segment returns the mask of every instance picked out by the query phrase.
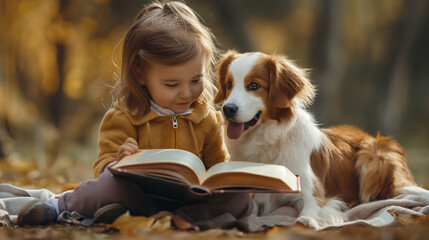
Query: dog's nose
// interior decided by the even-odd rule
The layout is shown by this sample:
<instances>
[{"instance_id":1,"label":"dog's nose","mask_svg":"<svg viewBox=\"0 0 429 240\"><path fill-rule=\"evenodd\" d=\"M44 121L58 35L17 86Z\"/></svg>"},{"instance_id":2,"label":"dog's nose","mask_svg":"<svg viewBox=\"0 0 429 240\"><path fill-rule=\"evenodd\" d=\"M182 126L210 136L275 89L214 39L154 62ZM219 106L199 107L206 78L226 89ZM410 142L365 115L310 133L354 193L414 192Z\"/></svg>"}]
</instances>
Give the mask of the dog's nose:
<instances>
[{"instance_id":1,"label":"dog's nose","mask_svg":"<svg viewBox=\"0 0 429 240\"><path fill-rule=\"evenodd\" d=\"M228 103L230 104L225 104L223 107L223 111L226 117L229 118L233 117L237 112L239 107L234 104Z\"/></svg>"}]
</instances>

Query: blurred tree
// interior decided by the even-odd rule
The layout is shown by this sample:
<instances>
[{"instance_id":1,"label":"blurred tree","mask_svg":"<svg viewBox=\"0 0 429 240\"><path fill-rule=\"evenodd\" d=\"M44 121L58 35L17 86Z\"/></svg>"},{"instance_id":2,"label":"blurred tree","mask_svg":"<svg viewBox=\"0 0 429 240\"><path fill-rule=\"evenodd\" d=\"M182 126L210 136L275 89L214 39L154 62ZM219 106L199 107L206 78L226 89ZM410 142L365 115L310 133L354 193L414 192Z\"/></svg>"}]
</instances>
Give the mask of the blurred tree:
<instances>
[{"instance_id":1,"label":"blurred tree","mask_svg":"<svg viewBox=\"0 0 429 240\"><path fill-rule=\"evenodd\" d=\"M316 59L314 63L317 67L314 73L316 77L319 91L318 95L319 95L314 107L319 114L320 118L325 120L339 118L340 114L338 104L340 104L339 97L340 99L339 92L341 87L342 79L343 81L342 72L344 68L344 63L341 36L341 24L340 15L343 1L339 0L324 0L320 2L321 8L320 13L315 41L313 42L316 53L314 57ZM331 122L326 123L331 124Z\"/></svg>"},{"instance_id":2,"label":"blurred tree","mask_svg":"<svg viewBox=\"0 0 429 240\"><path fill-rule=\"evenodd\" d=\"M393 61L390 72L388 77L389 81L387 86L385 100L381 99L384 104L382 106L379 110L378 123L379 128L390 134L397 135L400 133L400 126L404 116L405 109L408 104L408 102L411 78L410 67L410 59L411 49L414 44L417 35L420 30L422 21L425 13L425 2L422 0L410 0L404 5L402 17L396 39L398 40L393 53Z\"/></svg>"},{"instance_id":3,"label":"blurred tree","mask_svg":"<svg viewBox=\"0 0 429 240\"><path fill-rule=\"evenodd\" d=\"M90 15L98 12L97 5L101 8L106 5L106 1L93 2L89 4L85 1L52 0L40 1L23 0L15 1L1 2L1 22L5 33L0 38L0 47L2 53L0 57L1 68L0 75L1 102L2 110L0 114L2 121L10 124L15 142L15 146L23 152L35 157L41 170L49 168L57 158L63 140L88 135L85 129L98 124L93 120L98 118L101 113L88 104L99 105L99 97L109 88L105 87L89 92L93 82L101 77L107 77L111 69L109 62L116 39L99 40L107 37L107 33L102 31L102 38L98 39L91 36L95 31L95 21L91 19ZM107 64L101 65L97 60L102 56ZM105 14L99 22L103 22L111 16ZM1 146L6 145L3 137ZM116 29L107 28L109 32ZM106 57L106 53L105 49L109 49ZM29 147L22 146L29 143Z\"/></svg>"},{"instance_id":4,"label":"blurred tree","mask_svg":"<svg viewBox=\"0 0 429 240\"><path fill-rule=\"evenodd\" d=\"M218 45L223 50L278 52L289 56L301 66L310 69L311 78L319 89L317 100L311 109L321 123L328 126L334 124L352 124L372 133L381 130L386 134L391 134L406 145L426 149L429 142L429 128L426 121L429 117L428 74L429 11L427 2L423 0L351 0L347 1L331 0L272 0L268 1L252 0L186 0L188 4L200 15L203 22L212 29L219 41ZM111 106L110 86L114 84L114 64L120 65L121 39L136 14L150 0L0 0L0 116L0 158L7 158L10 153L19 154L23 158L36 158L43 169L58 158L71 163L83 158L93 161L97 150L96 141L99 122L107 107ZM90 154L84 156L82 149L90 149Z\"/></svg>"},{"instance_id":5,"label":"blurred tree","mask_svg":"<svg viewBox=\"0 0 429 240\"><path fill-rule=\"evenodd\" d=\"M219 0L216 5L218 10L218 12L222 13L222 17L218 19L223 23L223 28L227 29L227 33L234 41L234 46L233 48L240 52L245 52L252 51L253 48L248 35L247 25L247 21L246 11L240 11L244 4L245 6L245 1L239 1Z\"/></svg>"}]
</instances>

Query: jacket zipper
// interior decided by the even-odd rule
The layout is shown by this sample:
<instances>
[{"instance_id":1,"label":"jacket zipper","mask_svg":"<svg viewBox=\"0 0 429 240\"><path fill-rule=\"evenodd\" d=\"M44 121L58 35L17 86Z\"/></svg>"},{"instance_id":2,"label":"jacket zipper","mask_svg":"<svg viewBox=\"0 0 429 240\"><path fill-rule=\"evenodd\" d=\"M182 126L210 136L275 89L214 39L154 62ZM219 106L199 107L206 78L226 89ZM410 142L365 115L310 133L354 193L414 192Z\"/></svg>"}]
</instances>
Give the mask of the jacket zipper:
<instances>
[{"instance_id":1,"label":"jacket zipper","mask_svg":"<svg viewBox=\"0 0 429 240\"><path fill-rule=\"evenodd\" d=\"M177 115L172 115L172 118L173 128L176 129L178 128Z\"/></svg>"},{"instance_id":2,"label":"jacket zipper","mask_svg":"<svg viewBox=\"0 0 429 240\"><path fill-rule=\"evenodd\" d=\"M172 119L173 133L172 146L175 150L177 147L177 133L178 123L177 119L178 121L178 116L176 115L172 115Z\"/></svg>"}]
</instances>

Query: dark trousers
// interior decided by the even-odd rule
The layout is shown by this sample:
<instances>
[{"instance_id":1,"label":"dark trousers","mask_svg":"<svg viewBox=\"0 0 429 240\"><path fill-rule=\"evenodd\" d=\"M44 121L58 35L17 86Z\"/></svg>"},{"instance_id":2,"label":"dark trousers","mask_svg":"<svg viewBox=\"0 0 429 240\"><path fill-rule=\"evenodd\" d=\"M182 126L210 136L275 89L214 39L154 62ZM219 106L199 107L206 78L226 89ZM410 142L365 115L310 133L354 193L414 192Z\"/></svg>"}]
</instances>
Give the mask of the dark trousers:
<instances>
[{"instance_id":1,"label":"dark trousers","mask_svg":"<svg viewBox=\"0 0 429 240\"><path fill-rule=\"evenodd\" d=\"M79 185L74 191L63 195L59 199L59 209L60 213L64 211L75 211L84 216L92 218L95 212L102 207L111 203L120 203L126 207L132 215L138 215L149 216L161 211L171 211L188 222L194 223L213 219L225 214L236 219L247 216L252 212L253 204L251 197L248 193L234 193L214 194L197 203L178 203L163 201L152 198L145 194L141 188L134 182L128 179L111 175L108 171L104 171L96 180L88 180Z\"/></svg>"}]
</instances>

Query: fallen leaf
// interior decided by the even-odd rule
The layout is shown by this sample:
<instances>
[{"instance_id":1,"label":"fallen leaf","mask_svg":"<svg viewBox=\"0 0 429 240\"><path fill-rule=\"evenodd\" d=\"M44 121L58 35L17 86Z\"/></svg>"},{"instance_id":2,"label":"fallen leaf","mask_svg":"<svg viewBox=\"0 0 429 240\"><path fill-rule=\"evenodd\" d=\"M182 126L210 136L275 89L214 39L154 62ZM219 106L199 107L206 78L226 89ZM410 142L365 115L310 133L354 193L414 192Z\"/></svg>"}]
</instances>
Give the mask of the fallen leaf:
<instances>
[{"instance_id":1,"label":"fallen leaf","mask_svg":"<svg viewBox=\"0 0 429 240\"><path fill-rule=\"evenodd\" d=\"M420 224L428 224L429 222L429 216L427 215L422 215L424 216L420 216L417 222Z\"/></svg>"},{"instance_id":2,"label":"fallen leaf","mask_svg":"<svg viewBox=\"0 0 429 240\"><path fill-rule=\"evenodd\" d=\"M62 192L65 192L66 191L75 189L79 184L80 186L80 182L78 183L71 183L67 184L62 187Z\"/></svg>"},{"instance_id":3,"label":"fallen leaf","mask_svg":"<svg viewBox=\"0 0 429 240\"><path fill-rule=\"evenodd\" d=\"M171 223L172 217L167 215L166 215L155 220L155 221L152 225L150 230L155 231L165 231L170 229L171 227Z\"/></svg>"},{"instance_id":4,"label":"fallen leaf","mask_svg":"<svg viewBox=\"0 0 429 240\"><path fill-rule=\"evenodd\" d=\"M34 179L30 178L26 176L19 178L15 180L16 185L20 186L31 185L35 184L35 183Z\"/></svg>"},{"instance_id":5,"label":"fallen leaf","mask_svg":"<svg viewBox=\"0 0 429 240\"><path fill-rule=\"evenodd\" d=\"M280 231L280 227L276 226L274 226L274 227L267 231L267 236L274 235L278 234Z\"/></svg>"},{"instance_id":6,"label":"fallen leaf","mask_svg":"<svg viewBox=\"0 0 429 240\"><path fill-rule=\"evenodd\" d=\"M199 228L186 221L178 216L170 212L164 211L160 211L157 216L160 217L167 215L171 216L171 219L173 223L175 228L179 230L190 230L199 231Z\"/></svg>"},{"instance_id":7,"label":"fallen leaf","mask_svg":"<svg viewBox=\"0 0 429 240\"><path fill-rule=\"evenodd\" d=\"M404 224L413 224L420 220L420 216L412 215L413 214L400 213L393 209L390 209L386 211L393 216L399 223Z\"/></svg>"},{"instance_id":8,"label":"fallen leaf","mask_svg":"<svg viewBox=\"0 0 429 240\"><path fill-rule=\"evenodd\" d=\"M134 216L130 215L129 211L128 211L119 217L112 223L112 227L116 229L125 234L132 235L137 235L138 233L152 231L166 231L170 229L171 225L171 216L164 212L160 212L154 215L149 217L139 216Z\"/></svg>"}]
</instances>

